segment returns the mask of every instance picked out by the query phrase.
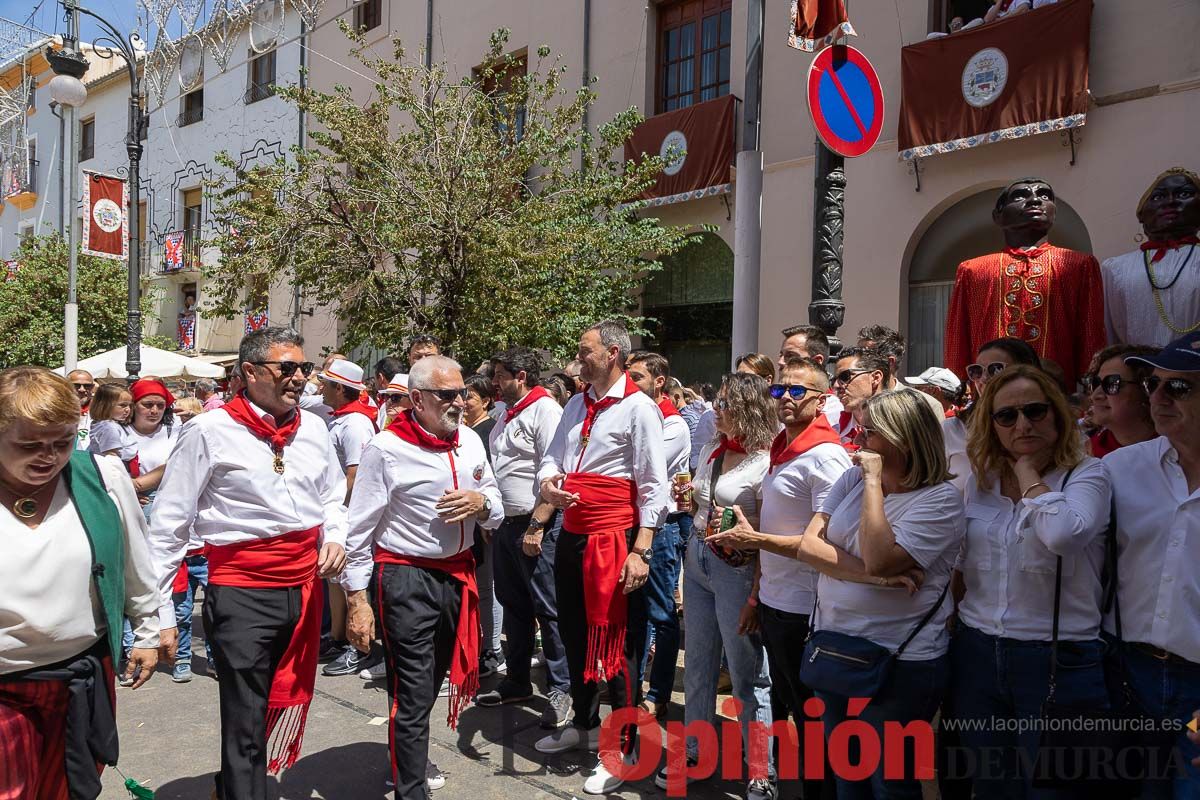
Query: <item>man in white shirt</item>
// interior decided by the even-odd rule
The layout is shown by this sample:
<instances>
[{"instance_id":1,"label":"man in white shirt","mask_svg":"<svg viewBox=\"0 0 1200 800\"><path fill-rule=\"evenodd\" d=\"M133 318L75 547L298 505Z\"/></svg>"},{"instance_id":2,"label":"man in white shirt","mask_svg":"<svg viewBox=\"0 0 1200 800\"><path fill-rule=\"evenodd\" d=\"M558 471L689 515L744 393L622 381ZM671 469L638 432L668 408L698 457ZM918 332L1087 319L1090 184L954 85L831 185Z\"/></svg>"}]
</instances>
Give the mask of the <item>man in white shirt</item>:
<instances>
[{"instance_id":1,"label":"man in white shirt","mask_svg":"<svg viewBox=\"0 0 1200 800\"><path fill-rule=\"evenodd\" d=\"M668 511L669 497L661 411L623 371L630 348L629 334L619 322L605 321L588 328L581 336L578 353L582 378L591 387L570 399L538 474L543 498L564 511L563 531L556 552L556 583L560 628L569 664L574 715L573 724L536 742L538 752L555 753L578 747L595 748L599 742L599 678L607 679L613 709L635 706L639 687L633 685L646 645L646 599L641 589L646 583L654 538ZM620 753L599 761L583 785L586 793L601 794L613 791L623 783ZM637 732L630 725L618 733L626 759L633 750Z\"/></svg>"},{"instance_id":2,"label":"man in white shirt","mask_svg":"<svg viewBox=\"0 0 1200 800\"><path fill-rule=\"evenodd\" d=\"M220 676L221 764L215 795L222 800L267 800L267 772L290 767L298 757L306 715L315 682L321 620L321 578L336 576L345 564L345 484L326 427L318 417L296 407L313 364L304 360L303 339L289 328L267 327L245 336L239 348L238 367L246 388L219 410L197 416L181 430L160 485L148 542L158 568L163 602L169 601L172 581L192 534L207 546L210 570L203 615Z\"/></svg>"},{"instance_id":3,"label":"man in white shirt","mask_svg":"<svg viewBox=\"0 0 1200 800\"><path fill-rule=\"evenodd\" d=\"M1177 721L1176 732L1148 734L1145 741L1158 765L1167 767L1168 776L1145 784L1143 797L1171 797L1190 797L1200 794L1199 746L1184 735L1195 710L1200 709L1200 608L1194 600L1200 593L1200 420L1200 331L1176 339L1154 357L1129 357L1126 361L1155 368L1145 383L1158 438L1120 448L1104 457L1103 465L1112 483L1119 583L1115 598L1120 604L1120 629L1110 606L1104 629L1124 640L1124 660L1134 699L1147 718Z\"/></svg>"},{"instance_id":4,"label":"man in white shirt","mask_svg":"<svg viewBox=\"0 0 1200 800\"><path fill-rule=\"evenodd\" d=\"M89 411L95 389L95 382L93 377L87 370L73 370L67 377L68 381L72 384L81 407L81 412L76 449L87 450L90 442L91 417Z\"/></svg>"},{"instance_id":5,"label":"man in white shirt","mask_svg":"<svg viewBox=\"0 0 1200 800\"><path fill-rule=\"evenodd\" d=\"M480 626L474 559L470 549L475 523L490 531L500 524L504 514L501 496L481 439L470 427L461 424L467 394L460 365L444 356L426 356L413 367L408 379L413 408L400 414L387 430L375 437L364 452L349 509L348 564L341 583L348 593L350 640L361 650L368 650L374 634L374 615L366 590L375 571L375 596L392 698L389 727L396 800L426 799L426 769L429 745L429 716L446 673L450 672L449 723L453 728L461 711L478 689Z\"/></svg>"},{"instance_id":6,"label":"man in white shirt","mask_svg":"<svg viewBox=\"0 0 1200 800\"><path fill-rule=\"evenodd\" d=\"M492 459L504 507L504 519L492 538L495 592L504 609L504 627L507 638L507 675L494 690L481 694L476 701L483 707L528 700L534 691L529 671L535 643L535 628L540 629L546 665L547 695L550 705L540 721L544 728L556 729L567 723L570 707L570 677L559 628L553 563L561 525L552 524L555 509L539 497L536 474L561 419L562 409L546 389L538 385L539 361L535 350L515 346L491 358L493 389L504 402L505 410L492 429L490 439Z\"/></svg>"},{"instance_id":7,"label":"man in white shirt","mask_svg":"<svg viewBox=\"0 0 1200 800\"><path fill-rule=\"evenodd\" d=\"M675 597L683 561L683 547L691 528L692 516L672 505L662 527L655 536L650 571L645 591L648 622L653 631L654 655L644 707L660 720L667 715L674 683L680 642L680 627ZM690 481L691 434L686 423L666 391L670 376L668 359L658 354L646 351L634 351L628 358L628 374L641 391L655 401L663 416L664 453L666 458L666 474L671 481L678 475L687 475ZM641 683L645 670L644 660L637 674L637 684Z\"/></svg>"},{"instance_id":8,"label":"man in white shirt","mask_svg":"<svg viewBox=\"0 0 1200 800\"><path fill-rule=\"evenodd\" d=\"M784 338L781 344L776 369L782 372L789 357L809 358L827 371L831 357L831 346L827 335L819 327L812 325L795 325L784 329L781 333ZM837 428L838 422L844 411L842 403L831 389L827 396L823 411L832 427Z\"/></svg>"}]
</instances>

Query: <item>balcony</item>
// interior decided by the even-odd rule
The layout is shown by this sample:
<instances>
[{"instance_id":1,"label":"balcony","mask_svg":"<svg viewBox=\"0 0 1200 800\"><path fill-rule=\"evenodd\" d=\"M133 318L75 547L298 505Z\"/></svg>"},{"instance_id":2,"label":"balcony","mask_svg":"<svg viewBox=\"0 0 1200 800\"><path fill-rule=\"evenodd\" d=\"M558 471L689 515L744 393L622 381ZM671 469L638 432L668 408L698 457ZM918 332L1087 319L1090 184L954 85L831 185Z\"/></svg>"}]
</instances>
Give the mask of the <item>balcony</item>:
<instances>
[{"instance_id":1,"label":"balcony","mask_svg":"<svg viewBox=\"0 0 1200 800\"><path fill-rule=\"evenodd\" d=\"M741 101L730 94L719 98L650 117L639 126L625 145L625 160L639 161L644 155L666 157L673 151L683 153L667 164L653 186L646 190L641 197L656 206L688 201L727 193L731 187L731 171L736 153L736 125Z\"/></svg>"},{"instance_id":2,"label":"balcony","mask_svg":"<svg viewBox=\"0 0 1200 800\"><path fill-rule=\"evenodd\" d=\"M141 257L140 271L143 277L148 279L169 276L178 276L194 281L202 267L203 261L202 241L188 230L180 230L165 234L161 242L144 242Z\"/></svg>"},{"instance_id":3,"label":"balcony","mask_svg":"<svg viewBox=\"0 0 1200 800\"><path fill-rule=\"evenodd\" d=\"M273 96L275 92L275 83L268 83L266 84L251 84L245 93L244 98L244 104L249 105L266 99Z\"/></svg>"}]
</instances>

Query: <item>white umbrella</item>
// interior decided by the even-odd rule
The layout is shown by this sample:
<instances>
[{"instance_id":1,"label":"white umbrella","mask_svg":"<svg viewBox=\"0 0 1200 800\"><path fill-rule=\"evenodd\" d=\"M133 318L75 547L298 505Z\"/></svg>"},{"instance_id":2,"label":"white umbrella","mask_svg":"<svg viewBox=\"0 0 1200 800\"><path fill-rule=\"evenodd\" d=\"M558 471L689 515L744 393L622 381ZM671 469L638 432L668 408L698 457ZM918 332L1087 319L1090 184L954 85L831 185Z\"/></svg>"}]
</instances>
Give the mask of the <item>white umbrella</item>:
<instances>
[{"instance_id":1,"label":"white umbrella","mask_svg":"<svg viewBox=\"0 0 1200 800\"><path fill-rule=\"evenodd\" d=\"M140 349L141 363L140 374L169 378L181 378L185 380L195 380L201 378L225 378L226 368L202 360L143 345ZM78 362L76 369L88 371L95 379L123 379L127 377L126 366L126 347L121 347L83 360ZM60 375L64 374L64 367L53 370Z\"/></svg>"}]
</instances>

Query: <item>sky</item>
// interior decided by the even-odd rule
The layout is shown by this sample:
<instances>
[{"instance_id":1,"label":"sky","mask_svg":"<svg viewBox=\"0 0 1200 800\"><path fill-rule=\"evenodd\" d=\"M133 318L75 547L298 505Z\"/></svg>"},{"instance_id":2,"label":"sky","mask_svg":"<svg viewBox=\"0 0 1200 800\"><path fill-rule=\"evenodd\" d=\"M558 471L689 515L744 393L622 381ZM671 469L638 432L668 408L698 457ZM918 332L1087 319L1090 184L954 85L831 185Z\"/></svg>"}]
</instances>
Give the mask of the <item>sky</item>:
<instances>
[{"instance_id":1,"label":"sky","mask_svg":"<svg viewBox=\"0 0 1200 800\"><path fill-rule=\"evenodd\" d=\"M0 16L43 31L50 34L61 33L65 27L62 9L57 0L0 0ZM138 6L137 0L84 0L82 5L106 19L123 34L132 31L136 25ZM85 15L80 15L81 38L90 41L100 30L97 24Z\"/></svg>"}]
</instances>

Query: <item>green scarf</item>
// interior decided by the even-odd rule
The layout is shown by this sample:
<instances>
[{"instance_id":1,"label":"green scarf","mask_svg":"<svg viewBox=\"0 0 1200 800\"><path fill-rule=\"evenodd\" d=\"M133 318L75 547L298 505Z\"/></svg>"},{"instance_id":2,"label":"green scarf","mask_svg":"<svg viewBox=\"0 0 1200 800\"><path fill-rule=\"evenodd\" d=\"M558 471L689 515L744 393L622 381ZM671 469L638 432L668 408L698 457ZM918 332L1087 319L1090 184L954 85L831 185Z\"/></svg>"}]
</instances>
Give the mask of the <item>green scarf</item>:
<instances>
[{"instance_id":1,"label":"green scarf","mask_svg":"<svg viewBox=\"0 0 1200 800\"><path fill-rule=\"evenodd\" d=\"M122 652L122 633L124 616L125 590L124 571L125 567L124 526L116 505L107 492L93 454L77 450L72 455L63 473L69 493L88 536L92 554L92 577L103 609L114 670Z\"/></svg>"}]
</instances>

